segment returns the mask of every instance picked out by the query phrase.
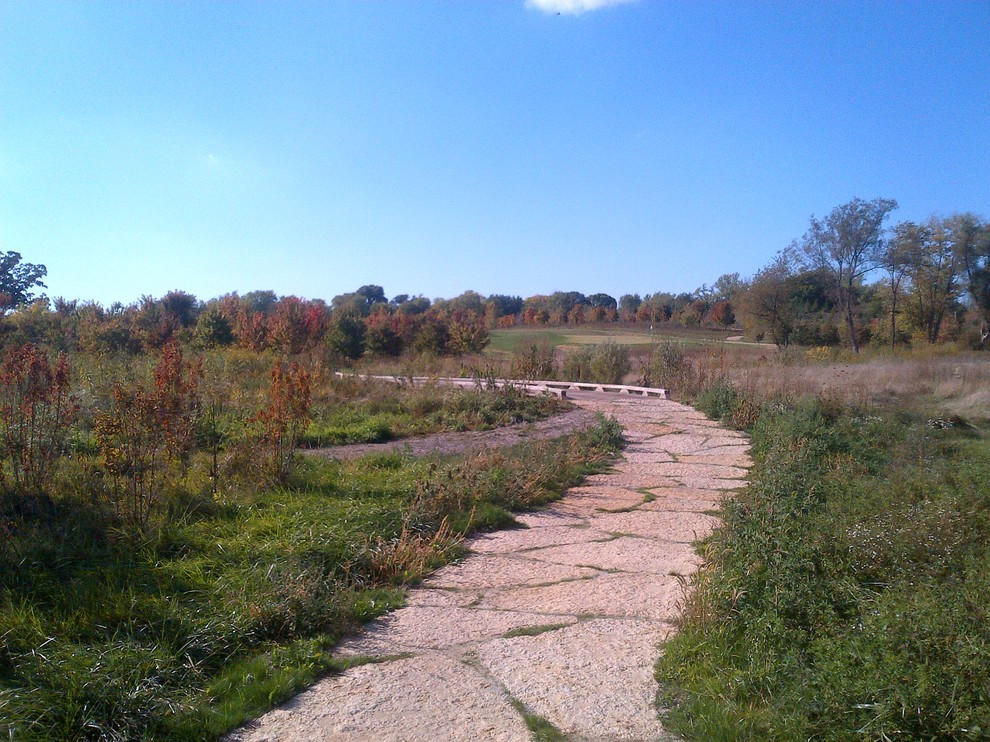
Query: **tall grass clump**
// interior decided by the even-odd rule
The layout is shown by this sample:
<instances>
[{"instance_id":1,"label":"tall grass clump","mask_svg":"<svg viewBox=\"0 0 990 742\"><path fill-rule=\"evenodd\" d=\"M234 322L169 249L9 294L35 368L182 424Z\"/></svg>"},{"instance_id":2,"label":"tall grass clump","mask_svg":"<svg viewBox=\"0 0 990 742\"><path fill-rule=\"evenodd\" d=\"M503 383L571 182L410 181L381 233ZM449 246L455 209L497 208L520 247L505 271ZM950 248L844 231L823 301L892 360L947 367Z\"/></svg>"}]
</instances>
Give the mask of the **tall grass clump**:
<instances>
[{"instance_id":1,"label":"tall grass clump","mask_svg":"<svg viewBox=\"0 0 990 742\"><path fill-rule=\"evenodd\" d=\"M558 364L555 356L554 345L548 341L535 339L513 348L510 355L510 373L512 378L523 380L552 380L557 378L558 370Z\"/></svg>"},{"instance_id":2,"label":"tall grass clump","mask_svg":"<svg viewBox=\"0 0 990 742\"><path fill-rule=\"evenodd\" d=\"M569 353L564 359L561 372L564 379L571 381L611 384L620 384L632 369L628 346L619 345L610 340L600 344L583 346Z\"/></svg>"},{"instance_id":3,"label":"tall grass clump","mask_svg":"<svg viewBox=\"0 0 990 742\"><path fill-rule=\"evenodd\" d=\"M673 729L691 739L980 739L990 735L990 508L985 491L990 477L990 438L960 421L875 407L859 408L829 396L796 401L764 400L751 416L755 465L748 490L723 505L723 525L703 544L708 563L694 582L679 635L667 643L657 667L661 704ZM750 402L728 386L709 389L699 402L715 414L729 418Z\"/></svg>"}]
</instances>

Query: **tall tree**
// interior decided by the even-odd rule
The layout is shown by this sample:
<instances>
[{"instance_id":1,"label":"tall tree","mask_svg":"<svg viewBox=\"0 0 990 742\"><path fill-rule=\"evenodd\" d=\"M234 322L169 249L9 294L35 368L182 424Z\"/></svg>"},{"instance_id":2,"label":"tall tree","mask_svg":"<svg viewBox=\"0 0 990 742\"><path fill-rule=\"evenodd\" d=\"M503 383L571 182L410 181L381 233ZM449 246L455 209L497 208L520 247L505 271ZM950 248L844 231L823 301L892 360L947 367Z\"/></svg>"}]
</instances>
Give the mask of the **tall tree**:
<instances>
[{"instance_id":1,"label":"tall tree","mask_svg":"<svg viewBox=\"0 0 990 742\"><path fill-rule=\"evenodd\" d=\"M739 273L723 274L716 279L714 286L716 293L716 300L725 300L731 302L735 300L737 296L745 287Z\"/></svg>"},{"instance_id":2,"label":"tall tree","mask_svg":"<svg viewBox=\"0 0 990 742\"><path fill-rule=\"evenodd\" d=\"M380 303L385 304L387 300L385 293L382 287L377 285L363 285L354 292L364 297L369 306Z\"/></svg>"},{"instance_id":3,"label":"tall tree","mask_svg":"<svg viewBox=\"0 0 990 742\"><path fill-rule=\"evenodd\" d=\"M916 248L911 254L912 259L909 266L912 289L910 307L910 315L919 329L923 330L929 343L936 343L940 336L945 318L958 306L959 290L959 256L952 242L947 220L937 217L931 217L918 228Z\"/></svg>"},{"instance_id":4,"label":"tall tree","mask_svg":"<svg viewBox=\"0 0 990 742\"><path fill-rule=\"evenodd\" d=\"M916 261L921 248L923 229L913 222L909 221L895 225L892 238L886 242L879 254L879 263L886 274L887 285L890 291L890 340L892 349L896 346L897 328L898 301L905 283L909 280L910 268Z\"/></svg>"},{"instance_id":5,"label":"tall tree","mask_svg":"<svg viewBox=\"0 0 990 742\"><path fill-rule=\"evenodd\" d=\"M596 293L587 297L588 303L593 307L601 307L606 309L617 310L617 303L615 298L605 293Z\"/></svg>"},{"instance_id":6,"label":"tall tree","mask_svg":"<svg viewBox=\"0 0 990 742\"><path fill-rule=\"evenodd\" d=\"M47 288L42 280L47 274L47 268L43 265L38 264L24 263L20 254L12 251L0 254L0 313L5 312L21 304L28 303L34 298L32 292L35 287Z\"/></svg>"},{"instance_id":7,"label":"tall tree","mask_svg":"<svg viewBox=\"0 0 990 742\"><path fill-rule=\"evenodd\" d=\"M981 321L980 347L984 347L990 337L990 223L971 213L955 214L949 221L949 228L954 247L963 266L967 291Z\"/></svg>"},{"instance_id":8,"label":"tall tree","mask_svg":"<svg viewBox=\"0 0 990 742\"><path fill-rule=\"evenodd\" d=\"M759 335L768 333L778 347L787 347L799 317L799 308L795 290L797 256L792 248L788 248L778 253L771 262L755 275L748 289L740 295L741 310L745 316L744 323Z\"/></svg>"},{"instance_id":9,"label":"tall tree","mask_svg":"<svg viewBox=\"0 0 990 742\"><path fill-rule=\"evenodd\" d=\"M642 300L639 294L626 294L621 296L618 303L618 307L620 312L620 318L624 321L629 321L635 318L636 313L641 305Z\"/></svg>"},{"instance_id":10,"label":"tall tree","mask_svg":"<svg viewBox=\"0 0 990 742\"><path fill-rule=\"evenodd\" d=\"M859 351L854 319L857 300L857 285L864 275L875 267L878 253L883 243L883 222L898 205L893 199L875 199L869 202L856 198L848 203L834 208L822 221L811 216L811 225L799 244L809 267L826 269L832 278L838 304L846 323L850 344L855 353Z\"/></svg>"}]
</instances>

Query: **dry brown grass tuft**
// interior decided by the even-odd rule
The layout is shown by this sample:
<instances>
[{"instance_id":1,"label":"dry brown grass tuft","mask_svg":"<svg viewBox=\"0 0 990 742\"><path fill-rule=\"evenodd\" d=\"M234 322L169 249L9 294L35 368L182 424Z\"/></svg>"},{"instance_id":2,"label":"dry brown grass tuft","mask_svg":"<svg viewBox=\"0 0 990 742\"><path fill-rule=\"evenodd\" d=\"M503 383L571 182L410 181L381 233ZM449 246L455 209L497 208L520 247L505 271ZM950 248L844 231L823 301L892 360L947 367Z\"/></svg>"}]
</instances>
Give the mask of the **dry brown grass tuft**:
<instances>
[{"instance_id":1,"label":"dry brown grass tuft","mask_svg":"<svg viewBox=\"0 0 990 742\"><path fill-rule=\"evenodd\" d=\"M390 540L378 538L367 546L371 557L371 574L376 582L388 584L406 584L417 581L429 571L445 561L449 561L450 555L463 543L463 536L454 532L450 527L446 517L435 532L422 533L410 527L409 523L405 523L398 537Z\"/></svg>"}]
</instances>

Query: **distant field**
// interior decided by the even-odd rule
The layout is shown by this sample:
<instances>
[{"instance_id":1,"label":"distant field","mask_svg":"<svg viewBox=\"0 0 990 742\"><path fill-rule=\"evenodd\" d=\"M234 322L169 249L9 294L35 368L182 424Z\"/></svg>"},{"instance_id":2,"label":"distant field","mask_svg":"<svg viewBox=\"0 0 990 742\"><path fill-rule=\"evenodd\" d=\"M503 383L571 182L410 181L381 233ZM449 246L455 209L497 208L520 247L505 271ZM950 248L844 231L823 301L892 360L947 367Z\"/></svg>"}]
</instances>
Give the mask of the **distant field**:
<instances>
[{"instance_id":1,"label":"distant field","mask_svg":"<svg viewBox=\"0 0 990 742\"><path fill-rule=\"evenodd\" d=\"M610 340L616 343L629 346L648 345L655 341L668 340L691 346L721 344L738 333L692 328L662 326L651 330L648 325L620 325L612 327L605 326L583 327L553 327L541 328L525 327L496 329L491 331L491 341L487 350L498 354L509 353L524 344L534 342L544 342L555 346L564 345L582 345L603 343ZM772 348L752 343L738 344Z\"/></svg>"}]
</instances>

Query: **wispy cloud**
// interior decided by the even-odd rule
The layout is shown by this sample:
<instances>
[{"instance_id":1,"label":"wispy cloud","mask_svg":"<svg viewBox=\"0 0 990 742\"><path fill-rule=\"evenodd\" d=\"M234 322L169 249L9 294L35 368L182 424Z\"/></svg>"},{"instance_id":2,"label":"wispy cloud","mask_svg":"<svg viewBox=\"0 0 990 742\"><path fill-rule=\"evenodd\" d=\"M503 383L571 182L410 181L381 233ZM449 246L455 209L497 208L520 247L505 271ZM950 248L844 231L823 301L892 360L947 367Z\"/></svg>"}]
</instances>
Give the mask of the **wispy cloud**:
<instances>
[{"instance_id":1,"label":"wispy cloud","mask_svg":"<svg viewBox=\"0 0 990 742\"><path fill-rule=\"evenodd\" d=\"M571 15L578 15L605 7L627 3L636 0L526 0L525 4L528 8L541 10L546 13L551 13Z\"/></svg>"}]
</instances>

